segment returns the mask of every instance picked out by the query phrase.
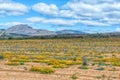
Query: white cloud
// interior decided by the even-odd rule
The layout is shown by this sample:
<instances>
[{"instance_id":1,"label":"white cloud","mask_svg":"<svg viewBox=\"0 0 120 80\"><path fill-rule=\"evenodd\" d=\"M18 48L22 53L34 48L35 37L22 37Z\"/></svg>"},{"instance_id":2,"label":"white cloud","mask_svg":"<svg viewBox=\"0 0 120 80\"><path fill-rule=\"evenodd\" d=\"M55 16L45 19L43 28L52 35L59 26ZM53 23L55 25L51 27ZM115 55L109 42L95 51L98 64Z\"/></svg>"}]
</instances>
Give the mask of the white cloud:
<instances>
[{"instance_id":1,"label":"white cloud","mask_svg":"<svg viewBox=\"0 0 120 80\"><path fill-rule=\"evenodd\" d=\"M58 14L58 16L63 17L71 18L76 17L77 17L75 14L75 12L68 10L60 10Z\"/></svg>"},{"instance_id":2,"label":"white cloud","mask_svg":"<svg viewBox=\"0 0 120 80\"><path fill-rule=\"evenodd\" d=\"M41 22L45 19L44 18L38 17L29 17L31 18L27 18L26 20L34 23Z\"/></svg>"},{"instance_id":3,"label":"white cloud","mask_svg":"<svg viewBox=\"0 0 120 80\"><path fill-rule=\"evenodd\" d=\"M120 13L119 15L120 11L120 1L118 0L93 0L95 1L87 0L71 0L71 1L64 5L64 8L68 9L74 12L75 12L76 15L79 19L79 17L83 19L84 20L89 20L89 22L92 21L90 22L94 21L98 23L101 23L101 26L106 26L102 24L111 25L119 24L120 18ZM107 20L106 20L103 18L107 18ZM93 23L91 23L94 25L97 25ZM112 23L111 20L114 20Z\"/></svg>"},{"instance_id":4,"label":"white cloud","mask_svg":"<svg viewBox=\"0 0 120 80\"><path fill-rule=\"evenodd\" d=\"M46 15L50 15L58 17L58 16L61 17L71 17L75 16L74 12L73 12L69 10L61 9L62 10L58 9L58 7L54 4L48 4L42 3L38 3L32 6L32 8L33 10L41 14Z\"/></svg>"},{"instance_id":5,"label":"white cloud","mask_svg":"<svg viewBox=\"0 0 120 80\"><path fill-rule=\"evenodd\" d=\"M0 3L12 2L12 0L0 0Z\"/></svg>"},{"instance_id":6,"label":"white cloud","mask_svg":"<svg viewBox=\"0 0 120 80\"><path fill-rule=\"evenodd\" d=\"M0 26L4 26L9 27L20 24L25 24L27 23L17 22L6 22L4 23L0 23Z\"/></svg>"},{"instance_id":7,"label":"white cloud","mask_svg":"<svg viewBox=\"0 0 120 80\"><path fill-rule=\"evenodd\" d=\"M9 0L4 0L6 1L1 0L0 3L1 1L0 6L0 14L3 15L20 15L24 14L28 12L28 7L25 5L20 3L16 3Z\"/></svg>"},{"instance_id":8,"label":"white cloud","mask_svg":"<svg viewBox=\"0 0 120 80\"><path fill-rule=\"evenodd\" d=\"M101 23L103 22L92 21L86 20L74 19L68 20L70 19L56 18L51 18L47 19L49 18L37 17L29 17L31 18L27 18L26 20L33 23L45 23L54 25L58 25L71 26L75 25L79 23L92 26L94 25L99 26L109 26L109 24Z\"/></svg>"},{"instance_id":9,"label":"white cloud","mask_svg":"<svg viewBox=\"0 0 120 80\"><path fill-rule=\"evenodd\" d=\"M6 14L10 16L12 15L16 16L25 14L23 12L13 11L12 11Z\"/></svg>"},{"instance_id":10,"label":"white cloud","mask_svg":"<svg viewBox=\"0 0 120 80\"><path fill-rule=\"evenodd\" d=\"M108 24L96 21L88 20L81 20L78 22L86 25L95 26L93 25L98 26L111 26Z\"/></svg>"},{"instance_id":11,"label":"white cloud","mask_svg":"<svg viewBox=\"0 0 120 80\"><path fill-rule=\"evenodd\" d=\"M42 22L45 23L49 23L55 25L66 25L71 26L76 24L77 22L77 20L69 20L59 19L55 18L57 19L46 19Z\"/></svg>"},{"instance_id":12,"label":"white cloud","mask_svg":"<svg viewBox=\"0 0 120 80\"><path fill-rule=\"evenodd\" d=\"M38 3L32 6L34 7L31 8L34 8L32 9L40 13L44 14L48 14L57 15L58 11L58 9L56 5L52 4L49 5L44 3Z\"/></svg>"},{"instance_id":13,"label":"white cloud","mask_svg":"<svg viewBox=\"0 0 120 80\"><path fill-rule=\"evenodd\" d=\"M76 24L79 20L68 20L60 18L49 18L51 19L46 18L36 17L30 17L32 18L27 18L27 21L34 23L43 23L55 25L62 25L71 26Z\"/></svg>"},{"instance_id":14,"label":"white cloud","mask_svg":"<svg viewBox=\"0 0 120 80\"><path fill-rule=\"evenodd\" d=\"M76 24L79 23L87 25L100 26L110 26L118 24L120 24L120 0L93 0L95 1L87 0L71 0L68 2L60 8L59 9L56 5L52 4L48 4L50 5L44 3L40 3L36 4L33 6L33 10L34 10L40 13L41 14L48 15L58 18L56 17L61 18L71 18L75 21L77 20ZM50 6L53 5L54 7ZM71 19L70 20L71 22Z\"/></svg>"},{"instance_id":15,"label":"white cloud","mask_svg":"<svg viewBox=\"0 0 120 80\"><path fill-rule=\"evenodd\" d=\"M119 32L120 32L120 27L116 28L116 31Z\"/></svg>"},{"instance_id":16,"label":"white cloud","mask_svg":"<svg viewBox=\"0 0 120 80\"><path fill-rule=\"evenodd\" d=\"M110 24L106 24L99 22L95 21L83 20L78 19L74 19L68 20L70 19L56 18L51 18L47 19L49 18L37 17L29 17L31 18L27 18L26 20L33 23L45 23L54 25L58 25L71 26L75 25L79 23L92 26L92 25L101 26L107 26Z\"/></svg>"}]
</instances>

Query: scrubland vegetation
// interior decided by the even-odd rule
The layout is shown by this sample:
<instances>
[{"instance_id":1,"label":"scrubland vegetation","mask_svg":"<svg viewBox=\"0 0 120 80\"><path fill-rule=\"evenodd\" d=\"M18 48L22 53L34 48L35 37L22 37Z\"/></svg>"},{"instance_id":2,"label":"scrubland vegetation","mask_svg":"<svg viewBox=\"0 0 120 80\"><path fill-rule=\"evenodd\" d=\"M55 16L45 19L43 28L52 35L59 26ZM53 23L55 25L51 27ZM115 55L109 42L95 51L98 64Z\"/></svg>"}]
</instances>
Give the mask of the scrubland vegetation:
<instances>
[{"instance_id":1,"label":"scrubland vegetation","mask_svg":"<svg viewBox=\"0 0 120 80\"><path fill-rule=\"evenodd\" d=\"M23 71L32 72L33 72L33 74L39 73L39 74L58 75L66 75L67 78L60 78L56 80L75 80L73 79L82 80L120 80L120 39L118 38L111 38L91 39L81 39L77 38L79 39L56 39L28 40L1 40L0 43L0 62L9 69L12 69L8 67L14 67L13 70L14 71L18 70L15 67L19 67L23 69ZM1 65L0 70L6 70L6 68L3 68ZM91 73L92 71L92 75Z\"/></svg>"}]
</instances>

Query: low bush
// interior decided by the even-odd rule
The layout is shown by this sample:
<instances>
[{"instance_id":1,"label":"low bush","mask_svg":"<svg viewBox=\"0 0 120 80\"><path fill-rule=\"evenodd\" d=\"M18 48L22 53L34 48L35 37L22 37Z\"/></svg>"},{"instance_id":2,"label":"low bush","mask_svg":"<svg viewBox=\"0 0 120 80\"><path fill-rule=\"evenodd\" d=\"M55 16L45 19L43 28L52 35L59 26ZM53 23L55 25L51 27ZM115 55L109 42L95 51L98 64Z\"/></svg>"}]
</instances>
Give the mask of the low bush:
<instances>
[{"instance_id":1,"label":"low bush","mask_svg":"<svg viewBox=\"0 0 120 80\"><path fill-rule=\"evenodd\" d=\"M88 67L86 66L80 66L79 69L88 69Z\"/></svg>"},{"instance_id":2,"label":"low bush","mask_svg":"<svg viewBox=\"0 0 120 80\"><path fill-rule=\"evenodd\" d=\"M4 59L4 56L2 55L0 55L0 59Z\"/></svg>"},{"instance_id":3,"label":"low bush","mask_svg":"<svg viewBox=\"0 0 120 80\"><path fill-rule=\"evenodd\" d=\"M24 65L25 64L22 60L20 63L19 61L20 65Z\"/></svg>"},{"instance_id":4,"label":"low bush","mask_svg":"<svg viewBox=\"0 0 120 80\"><path fill-rule=\"evenodd\" d=\"M95 70L104 70L104 68L103 67L99 67Z\"/></svg>"},{"instance_id":5,"label":"low bush","mask_svg":"<svg viewBox=\"0 0 120 80\"><path fill-rule=\"evenodd\" d=\"M43 74L48 74L56 72L55 71L55 69L48 67L31 67L30 71L37 72L39 72Z\"/></svg>"},{"instance_id":6,"label":"low bush","mask_svg":"<svg viewBox=\"0 0 120 80\"><path fill-rule=\"evenodd\" d=\"M78 79L78 77L74 74L70 77L74 80Z\"/></svg>"},{"instance_id":7,"label":"low bush","mask_svg":"<svg viewBox=\"0 0 120 80\"><path fill-rule=\"evenodd\" d=\"M60 64L59 60L51 59L48 63L48 65L59 65Z\"/></svg>"},{"instance_id":8,"label":"low bush","mask_svg":"<svg viewBox=\"0 0 120 80\"><path fill-rule=\"evenodd\" d=\"M113 62L112 65L115 66L120 66L120 61L115 61L117 62Z\"/></svg>"}]
</instances>

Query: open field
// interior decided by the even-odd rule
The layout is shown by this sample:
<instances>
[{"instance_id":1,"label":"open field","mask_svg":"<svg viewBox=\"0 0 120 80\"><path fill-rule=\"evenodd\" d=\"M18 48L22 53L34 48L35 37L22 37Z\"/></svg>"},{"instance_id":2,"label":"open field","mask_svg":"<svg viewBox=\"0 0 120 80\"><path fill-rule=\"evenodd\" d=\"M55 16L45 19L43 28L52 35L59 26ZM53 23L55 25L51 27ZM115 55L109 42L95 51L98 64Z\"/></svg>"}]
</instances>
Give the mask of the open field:
<instances>
[{"instance_id":1,"label":"open field","mask_svg":"<svg viewBox=\"0 0 120 80\"><path fill-rule=\"evenodd\" d=\"M31 40L1 40L0 43L0 80L120 80L120 38L103 38L99 39L51 39Z\"/></svg>"}]
</instances>

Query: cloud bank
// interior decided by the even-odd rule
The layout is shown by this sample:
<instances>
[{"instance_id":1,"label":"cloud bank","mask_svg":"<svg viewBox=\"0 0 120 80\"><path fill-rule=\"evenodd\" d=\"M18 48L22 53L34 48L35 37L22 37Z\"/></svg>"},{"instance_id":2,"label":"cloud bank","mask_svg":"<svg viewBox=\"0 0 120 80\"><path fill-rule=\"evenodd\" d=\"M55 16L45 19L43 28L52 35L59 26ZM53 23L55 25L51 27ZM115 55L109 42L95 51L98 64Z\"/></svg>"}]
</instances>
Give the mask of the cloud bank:
<instances>
[{"instance_id":1,"label":"cloud bank","mask_svg":"<svg viewBox=\"0 0 120 80\"><path fill-rule=\"evenodd\" d=\"M10 0L0 0L0 15L22 15L28 12L28 7L25 5L20 3L14 2Z\"/></svg>"},{"instance_id":2,"label":"cloud bank","mask_svg":"<svg viewBox=\"0 0 120 80\"><path fill-rule=\"evenodd\" d=\"M69 21L64 19L67 18L71 21L71 19L78 22L74 22L77 24L79 23L81 24L95 26L109 26L116 25L120 24L119 21L120 23L120 1L118 0L98 0L100 1L96 0L93 1L89 0L70 0L70 1L65 4L66 5L61 6L61 8L58 8L55 4L51 4L39 3L33 5L32 8L35 11L41 14L49 16L54 16L52 17L63 19L61 20L68 22L66 21ZM56 23L58 21L54 21L56 25ZM54 19L53 19L51 20L56 20ZM35 22L34 20L33 22Z\"/></svg>"}]
</instances>

